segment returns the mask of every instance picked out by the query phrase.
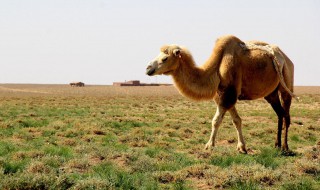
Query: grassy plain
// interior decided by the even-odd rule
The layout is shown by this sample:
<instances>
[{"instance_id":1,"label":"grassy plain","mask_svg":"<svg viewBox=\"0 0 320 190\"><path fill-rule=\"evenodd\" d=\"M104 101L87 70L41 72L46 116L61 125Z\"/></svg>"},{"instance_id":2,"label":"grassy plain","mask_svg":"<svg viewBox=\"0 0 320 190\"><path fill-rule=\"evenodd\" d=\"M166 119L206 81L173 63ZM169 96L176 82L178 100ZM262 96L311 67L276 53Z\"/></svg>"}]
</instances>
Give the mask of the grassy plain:
<instances>
[{"instance_id":1,"label":"grassy plain","mask_svg":"<svg viewBox=\"0 0 320 190\"><path fill-rule=\"evenodd\" d=\"M293 152L284 154L273 147L276 134L277 117L268 104L263 100L237 102L237 107L243 120L243 128L249 154L240 154L236 151L237 137L229 115L227 114L218 134L217 145L213 151L203 151L204 146L210 135L212 117L215 112L214 102L193 102L183 97L172 87L131 87L89 86L82 88L74 88L64 85L2 85L0 87L0 189L289 189L320 189L320 87L296 87L296 93L301 97L301 102L293 101L291 113L292 123L289 133L289 146Z\"/></svg>"}]
</instances>

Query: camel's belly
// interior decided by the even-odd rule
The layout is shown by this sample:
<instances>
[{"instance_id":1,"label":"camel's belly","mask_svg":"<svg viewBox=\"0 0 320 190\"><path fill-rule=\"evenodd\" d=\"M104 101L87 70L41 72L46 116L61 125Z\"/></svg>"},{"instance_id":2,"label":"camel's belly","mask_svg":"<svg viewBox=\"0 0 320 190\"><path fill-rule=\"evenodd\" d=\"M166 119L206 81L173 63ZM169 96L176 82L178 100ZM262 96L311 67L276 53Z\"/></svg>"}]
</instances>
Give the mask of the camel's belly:
<instances>
[{"instance_id":1,"label":"camel's belly","mask_svg":"<svg viewBox=\"0 0 320 190\"><path fill-rule=\"evenodd\" d=\"M273 92L277 87L279 84L279 80L277 77L271 81L267 81L261 82L259 80L253 81L248 81L244 82L244 80L242 86L240 93L238 97L239 100L252 100L262 98L267 96Z\"/></svg>"},{"instance_id":2,"label":"camel's belly","mask_svg":"<svg viewBox=\"0 0 320 190\"><path fill-rule=\"evenodd\" d=\"M279 78L275 70L272 62L262 61L261 62L257 61L253 62L242 65L243 67L240 88L241 89L239 94L238 99L243 100L251 100L265 97L270 94L276 89L279 84Z\"/></svg>"}]
</instances>

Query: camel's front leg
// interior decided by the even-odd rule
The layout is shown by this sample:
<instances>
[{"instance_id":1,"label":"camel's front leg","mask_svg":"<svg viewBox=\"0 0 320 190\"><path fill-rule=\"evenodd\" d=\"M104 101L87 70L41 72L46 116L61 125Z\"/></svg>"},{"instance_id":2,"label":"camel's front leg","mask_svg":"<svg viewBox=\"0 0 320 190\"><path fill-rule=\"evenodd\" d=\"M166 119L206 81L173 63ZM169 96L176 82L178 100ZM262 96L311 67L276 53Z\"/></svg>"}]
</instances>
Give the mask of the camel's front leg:
<instances>
[{"instance_id":1,"label":"camel's front leg","mask_svg":"<svg viewBox=\"0 0 320 190\"><path fill-rule=\"evenodd\" d=\"M212 121L212 130L209 141L207 143L205 146L205 150L210 149L215 146L215 140L217 133L219 127L221 123L226 112L226 111L227 110L220 106L218 106L214 117Z\"/></svg>"},{"instance_id":2,"label":"camel's front leg","mask_svg":"<svg viewBox=\"0 0 320 190\"><path fill-rule=\"evenodd\" d=\"M232 118L234 126L236 127L238 138L237 150L241 153L245 153L246 155L247 151L245 147L245 143L242 133L242 125L241 127L242 123L241 118L239 116L235 107L234 107L230 109L229 112Z\"/></svg>"}]
</instances>

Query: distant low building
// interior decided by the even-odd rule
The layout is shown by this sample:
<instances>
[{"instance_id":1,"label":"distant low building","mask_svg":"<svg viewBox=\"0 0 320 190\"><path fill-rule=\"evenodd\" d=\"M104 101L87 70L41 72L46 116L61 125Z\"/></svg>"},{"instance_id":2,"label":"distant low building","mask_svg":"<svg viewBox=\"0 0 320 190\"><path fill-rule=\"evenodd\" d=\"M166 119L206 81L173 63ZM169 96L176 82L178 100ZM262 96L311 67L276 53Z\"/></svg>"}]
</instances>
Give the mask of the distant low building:
<instances>
[{"instance_id":1,"label":"distant low building","mask_svg":"<svg viewBox=\"0 0 320 190\"><path fill-rule=\"evenodd\" d=\"M83 87L86 85L82 82L72 82L68 84L72 87Z\"/></svg>"},{"instance_id":2,"label":"distant low building","mask_svg":"<svg viewBox=\"0 0 320 190\"><path fill-rule=\"evenodd\" d=\"M119 82L115 82L114 81L113 86L141 86L140 81L138 80L131 80L133 81Z\"/></svg>"},{"instance_id":3,"label":"distant low building","mask_svg":"<svg viewBox=\"0 0 320 190\"><path fill-rule=\"evenodd\" d=\"M145 83L140 83L140 81L138 80L130 80L132 81L120 82L113 82L113 86L169 86L172 84L161 84L153 83L149 84Z\"/></svg>"}]
</instances>

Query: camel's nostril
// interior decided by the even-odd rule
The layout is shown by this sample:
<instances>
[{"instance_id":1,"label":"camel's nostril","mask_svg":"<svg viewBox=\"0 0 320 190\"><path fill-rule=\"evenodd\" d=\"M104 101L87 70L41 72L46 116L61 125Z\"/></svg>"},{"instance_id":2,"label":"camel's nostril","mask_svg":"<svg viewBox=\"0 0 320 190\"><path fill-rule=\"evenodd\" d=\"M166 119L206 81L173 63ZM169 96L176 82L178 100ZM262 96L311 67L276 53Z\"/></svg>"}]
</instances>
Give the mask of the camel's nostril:
<instances>
[{"instance_id":1,"label":"camel's nostril","mask_svg":"<svg viewBox=\"0 0 320 190\"><path fill-rule=\"evenodd\" d=\"M155 73L155 69L150 67L150 69L148 66L146 73L147 75L151 76Z\"/></svg>"}]
</instances>

